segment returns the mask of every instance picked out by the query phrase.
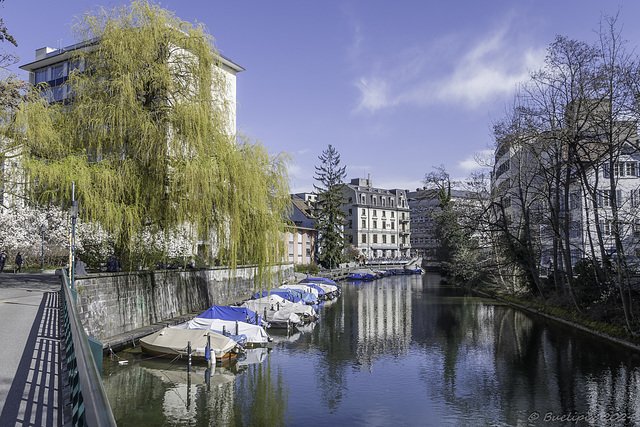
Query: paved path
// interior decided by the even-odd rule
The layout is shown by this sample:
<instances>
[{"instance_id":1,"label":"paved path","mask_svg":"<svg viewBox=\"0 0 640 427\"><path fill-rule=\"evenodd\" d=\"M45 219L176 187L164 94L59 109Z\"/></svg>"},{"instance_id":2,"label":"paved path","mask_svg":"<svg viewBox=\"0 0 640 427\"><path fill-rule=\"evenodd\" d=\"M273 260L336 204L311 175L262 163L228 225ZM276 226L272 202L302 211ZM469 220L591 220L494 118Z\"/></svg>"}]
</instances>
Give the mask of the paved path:
<instances>
[{"instance_id":1,"label":"paved path","mask_svg":"<svg viewBox=\"0 0 640 427\"><path fill-rule=\"evenodd\" d=\"M49 274L8 273L0 273L0 426L61 426L63 416L60 407L60 398L59 355L60 351L58 318L59 308L58 300L60 285L60 277Z\"/></svg>"}]
</instances>

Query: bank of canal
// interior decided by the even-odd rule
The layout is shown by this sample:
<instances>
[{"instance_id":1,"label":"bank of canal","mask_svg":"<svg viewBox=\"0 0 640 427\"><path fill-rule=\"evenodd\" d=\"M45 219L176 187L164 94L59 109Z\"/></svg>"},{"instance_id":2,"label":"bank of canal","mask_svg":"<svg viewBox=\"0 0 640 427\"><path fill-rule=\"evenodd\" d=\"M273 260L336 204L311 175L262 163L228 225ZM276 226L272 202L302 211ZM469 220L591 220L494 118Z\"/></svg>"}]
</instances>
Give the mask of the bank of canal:
<instances>
[{"instance_id":1,"label":"bank of canal","mask_svg":"<svg viewBox=\"0 0 640 427\"><path fill-rule=\"evenodd\" d=\"M133 361L145 357L135 352L122 352L117 355L132 361L125 366L106 357L103 372L104 382L118 425L307 425L551 425L547 421L564 419L575 425L640 425L640 354L626 348L492 300L470 296L459 288L442 285L437 274L418 276L394 276L363 284L342 283L342 294L338 300L324 307L315 326L294 334L274 333L274 347L252 351L246 361L209 371L201 364L188 375L184 361L155 360Z\"/></svg>"}]
</instances>

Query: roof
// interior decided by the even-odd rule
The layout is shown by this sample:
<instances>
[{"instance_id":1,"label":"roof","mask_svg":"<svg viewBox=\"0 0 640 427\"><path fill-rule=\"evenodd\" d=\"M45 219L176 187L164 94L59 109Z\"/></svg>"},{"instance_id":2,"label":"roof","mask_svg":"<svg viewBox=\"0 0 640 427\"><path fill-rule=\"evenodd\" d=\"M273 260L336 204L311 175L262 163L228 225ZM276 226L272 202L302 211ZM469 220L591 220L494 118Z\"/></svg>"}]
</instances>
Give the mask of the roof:
<instances>
[{"instance_id":1,"label":"roof","mask_svg":"<svg viewBox=\"0 0 640 427\"><path fill-rule=\"evenodd\" d=\"M75 50L82 49L89 49L93 46L98 43L98 39L94 39L81 42L61 48L55 49L48 47L44 47L36 50L36 60L32 62L22 65L19 68L26 71L32 72L36 69L48 66L68 59ZM221 64L236 72L246 71L245 69L227 57L217 52L220 58ZM41 55L43 51L45 55Z\"/></svg>"}]
</instances>

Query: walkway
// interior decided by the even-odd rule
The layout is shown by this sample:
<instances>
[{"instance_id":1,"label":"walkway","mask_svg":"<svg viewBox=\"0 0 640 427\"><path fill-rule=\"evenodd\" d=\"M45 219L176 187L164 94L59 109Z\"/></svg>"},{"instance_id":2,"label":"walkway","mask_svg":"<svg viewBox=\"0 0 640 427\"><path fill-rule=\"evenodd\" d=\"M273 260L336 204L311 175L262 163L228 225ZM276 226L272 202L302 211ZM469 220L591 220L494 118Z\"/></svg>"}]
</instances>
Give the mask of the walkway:
<instances>
[{"instance_id":1,"label":"walkway","mask_svg":"<svg viewBox=\"0 0 640 427\"><path fill-rule=\"evenodd\" d=\"M0 426L61 426L63 417L61 411L59 363L60 350L58 321L60 278L52 274L2 273L0 279L0 343Z\"/></svg>"}]
</instances>

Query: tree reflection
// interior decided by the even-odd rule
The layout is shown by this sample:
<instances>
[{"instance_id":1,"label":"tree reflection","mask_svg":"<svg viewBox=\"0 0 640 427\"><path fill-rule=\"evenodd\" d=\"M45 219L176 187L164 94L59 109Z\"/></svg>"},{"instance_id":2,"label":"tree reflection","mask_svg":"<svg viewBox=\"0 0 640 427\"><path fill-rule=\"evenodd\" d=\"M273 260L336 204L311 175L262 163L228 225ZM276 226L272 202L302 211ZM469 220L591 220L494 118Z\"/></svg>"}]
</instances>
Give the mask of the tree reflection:
<instances>
[{"instance_id":1,"label":"tree reflection","mask_svg":"<svg viewBox=\"0 0 640 427\"><path fill-rule=\"evenodd\" d=\"M620 421L632 419L640 422L640 371L638 367L639 356L622 349L618 353L612 345L560 324L505 306L471 297L448 287L425 286L421 297L414 300L414 340L420 343L428 354L428 361L421 367L421 377L433 399L444 399L447 405L461 412L460 419L472 419L479 424L488 423L527 424L529 414L591 414L595 420L589 425L601 425L608 415L621 414Z\"/></svg>"},{"instance_id":2,"label":"tree reflection","mask_svg":"<svg viewBox=\"0 0 640 427\"><path fill-rule=\"evenodd\" d=\"M261 363L249 366L247 371L237 377L236 386L235 425L277 426L291 423L294 420L287 420L289 389L280 370L272 368L270 358Z\"/></svg>"}]
</instances>

